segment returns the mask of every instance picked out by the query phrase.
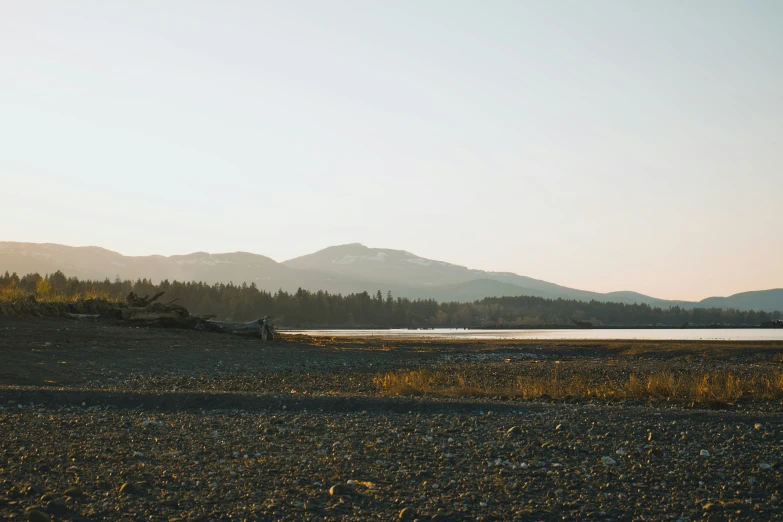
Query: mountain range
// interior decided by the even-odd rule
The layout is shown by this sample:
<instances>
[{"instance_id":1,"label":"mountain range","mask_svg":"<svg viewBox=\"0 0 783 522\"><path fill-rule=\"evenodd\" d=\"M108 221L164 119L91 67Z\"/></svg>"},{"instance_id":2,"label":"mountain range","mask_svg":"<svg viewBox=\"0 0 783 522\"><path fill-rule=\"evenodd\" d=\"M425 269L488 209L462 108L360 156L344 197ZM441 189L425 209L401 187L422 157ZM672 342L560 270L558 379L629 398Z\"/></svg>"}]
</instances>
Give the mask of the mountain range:
<instances>
[{"instance_id":1,"label":"mountain range","mask_svg":"<svg viewBox=\"0 0 783 522\"><path fill-rule=\"evenodd\" d=\"M331 247L280 263L266 256L242 252L211 254L204 252L171 256L127 256L99 247L76 247L47 243L0 242L0 273L7 271L22 274L37 272L43 275L60 270L67 275L87 279L130 279L147 278L157 282L162 280L201 281L208 283L254 283L261 289L273 292L279 289L294 291L300 287L311 291L324 290L333 293L391 291L394 296L414 298L433 298L439 301L471 301L488 297L513 296L529 296L628 303L644 303L654 306L710 307L768 311L783 310L783 289L746 292L726 297L711 297L698 302L664 300L629 291L601 293L570 288L513 273L476 270L445 262L421 258L409 252L399 250L372 248L356 243Z\"/></svg>"}]
</instances>

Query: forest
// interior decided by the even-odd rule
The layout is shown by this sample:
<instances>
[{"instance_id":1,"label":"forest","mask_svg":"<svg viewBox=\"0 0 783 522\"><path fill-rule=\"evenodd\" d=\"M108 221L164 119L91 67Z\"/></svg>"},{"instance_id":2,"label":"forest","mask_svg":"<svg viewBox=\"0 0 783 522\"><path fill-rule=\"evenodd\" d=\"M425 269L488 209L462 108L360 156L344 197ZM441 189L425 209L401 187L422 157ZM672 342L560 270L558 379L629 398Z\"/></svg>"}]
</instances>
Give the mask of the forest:
<instances>
[{"instance_id":1,"label":"forest","mask_svg":"<svg viewBox=\"0 0 783 522\"><path fill-rule=\"evenodd\" d=\"M466 303L394 297L390 291L364 292L345 295L300 289L293 293L279 290L273 293L261 290L253 284L208 284L201 282L162 281L158 285L148 279L91 281L70 277L59 271L42 276L36 273L19 277L16 273L0 275L0 297L8 298L32 295L42 299L72 299L98 297L122 301L131 291L139 295L165 292L165 300L175 300L193 313L214 314L225 321L248 321L268 315L277 326L285 327L342 328L369 327L384 328L483 327L517 327L572 326L576 321L589 322L596 326L711 326L754 326L783 318L781 312L744 311L714 308L660 308L642 304L630 304L531 297L497 297Z\"/></svg>"}]
</instances>

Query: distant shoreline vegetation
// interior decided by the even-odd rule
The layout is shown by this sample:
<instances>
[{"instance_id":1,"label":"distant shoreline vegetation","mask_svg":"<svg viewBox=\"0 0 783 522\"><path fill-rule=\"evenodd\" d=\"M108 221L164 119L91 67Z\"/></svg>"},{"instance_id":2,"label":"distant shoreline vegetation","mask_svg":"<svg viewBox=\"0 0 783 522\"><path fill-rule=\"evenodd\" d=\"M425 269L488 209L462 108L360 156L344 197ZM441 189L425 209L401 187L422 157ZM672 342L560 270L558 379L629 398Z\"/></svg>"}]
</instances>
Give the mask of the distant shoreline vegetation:
<instances>
[{"instance_id":1,"label":"distant shoreline vegetation","mask_svg":"<svg viewBox=\"0 0 783 522\"><path fill-rule=\"evenodd\" d=\"M156 285L149 279L102 281L80 280L58 272L42 276L36 273L19 276L15 273L0 275L0 300L19 299L31 294L40 299L65 300L93 297L101 297L111 300L123 300L131 291L141 295L166 292L166 300L176 299L193 313L215 314L222 320L247 321L270 315L277 326L301 328L500 328L587 327L682 327L755 327L783 319L782 312L744 311L732 309L709 308L653 307L646 304L631 304L532 297L492 297L468 303L452 302L438 302L433 299L394 298L390 292L339 294L301 289L292 293L279 290L273 293L258 289L254 284L208 284L201 282L163 281Z\"/></svg>"}]
</instances>

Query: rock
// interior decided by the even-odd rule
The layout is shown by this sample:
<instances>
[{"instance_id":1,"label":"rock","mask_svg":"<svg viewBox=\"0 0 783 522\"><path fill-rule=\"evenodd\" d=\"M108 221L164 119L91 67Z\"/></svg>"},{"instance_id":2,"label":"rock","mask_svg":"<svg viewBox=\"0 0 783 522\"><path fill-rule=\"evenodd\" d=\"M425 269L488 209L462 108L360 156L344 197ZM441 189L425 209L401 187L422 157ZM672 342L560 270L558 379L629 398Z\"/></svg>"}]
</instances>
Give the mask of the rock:
<instances>
[{"instance_id":1,"label":"rock","mask_svg":"<svg viewBox=\"0 0 783 522\"><path fill-rule=\"evenodd\" d=\"M314 500L308 500L304 503L304 507L303 505L305 511L316 511L320 509L322 505L318 502Z\"/></svg>"},{"instance_id":2,"label":"rock","mask_svg":"<svg viewBox=\"0 0 783 522\"><path fill-rule=\"evenodd\" d=\"M703 448L700 452L700 456L703 457L711 457L711 455L708 450L704 449Z\"/></svg>"},{"instance_id":3,"label":"rock","mask_svg":"<svg viewBox=\"0 0 783 522\"><path fill-rule=\"evenodd\" d=\"M335 484L330 488L329 493L332 496L349 496L353 494L354 490L349 486L345 484Z\"/></svg>"},{"instance_id":4,"label":"rock","mask_svg":"<svg viewBox=\"0 0 783 522\"><path fill-rule=\"evenodd\" d=\"M77 486L74 486L69 488L64 492L65 496L70 497L81 497L83 496L83 492L81 488Z\"/></svg>"},{"instance_id":5,"label":"rock","mask_svg":"<svg viewBox=\"0 0 783 522\"><path fill-rule=\"evenodd\" d=\"M399 513L399 519L405 521L409 521L413 520L416 516L416 510L410 507L404 507Z\"/></svg>"},{"instance_id":6,"label":"rock","mask_svg":"<svg viewBox=\"0 0 783 522\"><path fill-rule=\"evenodd\" d=\"M759 430L761 430L763 427L764 426L760 423L755 423L754 425L754 429Z\"/></svg>"},{"instance_id":7,"label":"rock","mask_svg":"<svg viewBox=\"0 0 783 522\"><path fill-rule=\"evenodd\" d=\"M127 482L122 484L118 492L123 495L131 495L138 494L140 491L139 487L135 483L131 482Z\"/></svg>"},{"instance_id":8,"label":"rock","mask_svg":"<svg viewBox=\"0 0 783 522\"><path fill-rule=\"evenodd\" d=\"M63 498L59 498L47 502L46 507L46 512L58 515L66 513L68 509L64 499Z\"/></svg>"},{"instance_id":9,"label":"rock","mask_svg":"<svg viewBox=\"0 0 783 522\"><path fill-rule=\"evenodd\" d=\"M602 456L601 460L604 466L613 466L617 464L617 462L612 458L608 456Z\"/></svg>"},{"instance_id":10,"label":"rock","mask_svg":"<svg viewBox=\"0 0 783 522\"><path fill-rule=\"evenodd\" d=\"M714 503L707 503L702 506L703 511L717 511L721 509L722 507L721 505Z\"/></svg>"},{"instance_id":11,"label":"rock","mask_svg":"<svg viewBox=\"0 0 783 522\"><path fill-rule=\"evenodd\" d=\"M30 522L49 522L51 519L49 515L39 510L32 510L27 513L27 520Z\"/></svg>"},{"instance_id":12,"label":"rock","mask_svg":"<svg viewBox=\"0 0 783 522\"><path fill-rule=\"evenodd\" d=\"M46 492L40 499L40 501L45 503L46 502L53 500L57 498L57 495L53 492Z\"/></svg>"},{"instance_id":13,"label":"rock","mask_svg":"<svg viewBox=\"0 0 783 522\"><path fill-rule=\"evenodd\" d=\"M773 469L773 468L770 464L766 463L760 463L758 466L761 471L768 471Z\"/></svg>"},{"instance_id":14,"label":"rock","mask_svg":"<svg viewBox=\"0 0 783 522\"><path fill-rule=\"evenodd\" d=\"M506 435L509 437L516 437L521 435L522 434L522 430L519 426L515 426L507 430Z\"/></svg>"}]
</instances>

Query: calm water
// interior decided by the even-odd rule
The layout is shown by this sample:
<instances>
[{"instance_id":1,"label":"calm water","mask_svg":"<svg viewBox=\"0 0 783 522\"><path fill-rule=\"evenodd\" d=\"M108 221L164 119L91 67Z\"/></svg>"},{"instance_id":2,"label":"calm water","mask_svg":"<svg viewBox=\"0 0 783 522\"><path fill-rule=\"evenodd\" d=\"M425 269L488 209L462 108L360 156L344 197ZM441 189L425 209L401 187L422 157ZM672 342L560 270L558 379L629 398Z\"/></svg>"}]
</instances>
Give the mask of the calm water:
<instances>
[{"instance_id":1,"label":"calm water","mask_svg":"<svg viewBox=\"0 0 783 522\"><path fill-rule=\"evenodd\" d=\"M783 329L676 329L605 329L583 330L574 329L558 330L474 330L452 329L412 330L402 329L376 330L285 330L284 333L290 333L319 336L350 337L360 337L373 336L391 338L413 338L490 339L537 339L566 340L573 339L628 340L632 339L653 340L729 340L740 341L783 340Z\"/></svg>"}]
</instances>

